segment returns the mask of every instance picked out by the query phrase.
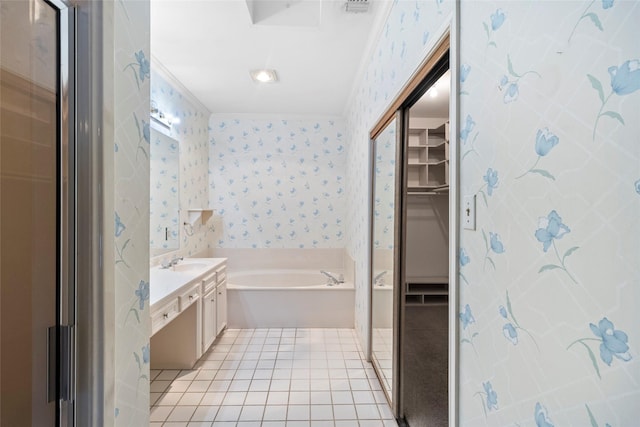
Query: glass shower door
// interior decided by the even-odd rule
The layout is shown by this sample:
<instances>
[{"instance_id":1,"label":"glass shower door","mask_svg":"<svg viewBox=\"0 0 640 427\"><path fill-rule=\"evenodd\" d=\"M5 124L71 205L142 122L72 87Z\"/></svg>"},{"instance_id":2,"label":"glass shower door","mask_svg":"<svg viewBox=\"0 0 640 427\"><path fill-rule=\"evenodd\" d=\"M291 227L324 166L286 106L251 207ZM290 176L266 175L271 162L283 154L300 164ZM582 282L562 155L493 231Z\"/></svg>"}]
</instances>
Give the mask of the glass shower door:
<instances>
[{"instance_id":1,"label":"glass shower door","mask_svg":"<svg viewBox=\"0 0 640 427\"><path fill-rule=\"evenodd\" d=\"M60 8L42 0L0 1L0 424L4 426L59 426L67 416L67 406L60 403L62 384L69 370L61 369L60 358L69 343L59 325L74 321L68 311L73 292L68 288L73 267L67 253L72 250L73 240L69 238L70 225L73 220L69 207L72 201L69 172L73 166L69 156L68 129L65 125L70 119L65 108L67 86L60 83L65 76L61 62L66 54L61 47L64 20Z\"/></svg>"}]
</instances>

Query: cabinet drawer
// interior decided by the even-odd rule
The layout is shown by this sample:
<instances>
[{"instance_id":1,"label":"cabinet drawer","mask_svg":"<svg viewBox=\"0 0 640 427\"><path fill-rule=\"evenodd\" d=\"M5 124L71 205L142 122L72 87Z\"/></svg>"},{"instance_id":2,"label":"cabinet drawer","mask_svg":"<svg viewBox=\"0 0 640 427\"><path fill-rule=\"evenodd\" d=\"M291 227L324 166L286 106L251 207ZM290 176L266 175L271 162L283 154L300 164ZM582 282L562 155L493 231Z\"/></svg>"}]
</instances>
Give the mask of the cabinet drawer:
<instances>
[{"instance_id":1,"label":"cabinet drawer","mask_svg":"<svg viewBox=\"0 0 640 427\"><path fill-rule=\"evenodd\" d=\"M151 319L152 323L152 335L159 331L161 329L180 313L180 309L179 302L178 298L174 298L168 303L152 313Z\"/></svg>"},{"instance_id":2,"label":"cabinet drawer","mask_svg":"<svg viewBox=\"0 0 640 427\"><path fill-rule=\"evenodd\" d=\"M203 281L203 294L207 294L211 289L215 288L215 287L217 283L217 272L214 272L204 278Z\"/></svg>"},{"instance_id":3,"label":"cabinet drawer","mask_svg":"<svg viewBox=\"0 0 640 427\"><path fill-rule=\"evenodd\" d=\"M217 282L218 284L222 283L226 281L226 265L224 265L216 269Z\"/></svg>"},{"instance_id":4,"label":"cabinet drawer","mask_svg":"<svg viewBox=\"0 0 640 427\"><path fill-rule=\"evenodd\" d=\"M180 311L183 311L198 300L200 296L200 283L192 285L189 289L179 296L179 300L180 306L179 304Z\"/></svg>"}]
</instances>

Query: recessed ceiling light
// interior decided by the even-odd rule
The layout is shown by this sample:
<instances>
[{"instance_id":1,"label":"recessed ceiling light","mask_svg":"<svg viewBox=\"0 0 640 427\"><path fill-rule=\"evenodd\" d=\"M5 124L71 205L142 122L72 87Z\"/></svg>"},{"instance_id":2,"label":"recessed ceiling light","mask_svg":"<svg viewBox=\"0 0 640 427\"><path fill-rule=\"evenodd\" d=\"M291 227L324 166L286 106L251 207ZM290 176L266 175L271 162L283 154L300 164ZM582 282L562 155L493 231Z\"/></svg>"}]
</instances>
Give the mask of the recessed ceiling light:
<instances>
[{"instance_id":1,"label":"recessed ceiling light","mask_svg":"<svg viewBox=\"0 0 640 427\"><path fill-rule=\"evenodd\" d=\"M436 98L438 96L438 92L436 88L434 87L433 87L428 91L431 98Z\"/></svg>"},{"instance_id":2,"label":"recessed ceiling light","mask_svg":"<svg viewBox=\"0 0 640 427\"><path fill-rule=\"evenodd\" d=\"M254 70L250 71L251 78L255 81L261 83L270 83L277 82L278 78L275 70L269 69L261 69L259 70Z\"/></svg>"}]
</instances>

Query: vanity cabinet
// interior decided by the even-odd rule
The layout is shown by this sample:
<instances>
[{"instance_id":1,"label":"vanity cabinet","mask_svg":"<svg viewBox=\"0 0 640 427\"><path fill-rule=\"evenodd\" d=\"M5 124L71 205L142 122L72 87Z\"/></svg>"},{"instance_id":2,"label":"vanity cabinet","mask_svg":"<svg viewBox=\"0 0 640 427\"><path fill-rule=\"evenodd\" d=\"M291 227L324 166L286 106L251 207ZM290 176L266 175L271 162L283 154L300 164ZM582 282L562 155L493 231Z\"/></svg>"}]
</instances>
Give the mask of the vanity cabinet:
<instances>
[{"instance_id":1,"label":"vanity cabinet","mask_svg":"<svg viewBox=\"0 0 640 427\"><path fill-rule=\"evenodd\" d=\"M212 344L218 335L226 326L227 305L226 300L226 259L221 258L215 259L186 259L182 265L200 265L211 263L210 267L189 275L167 271L151 270L151 321L152 325L151 350L151 369L191 369L202 355Z\"/></svg>"},{"instance_id":2,"label":"vanity cabinet","mask_svg":"<svg viewBox=\"0 0 640 427\"><path fill-rule=\"evenodd\" d=\"M217 271L216 300L216 335L220 334L227 324L227 291L226 270L226 266L224 266Z\"/></svg>"},{"instance_id":3,"label":"vanity cabinet","mask_svg":"<svg viewBox=\"0 0 640 427\"><path fill-rule=\"evenodd\" d=\"M211 346L217 335L217 287L216 272L204 279L203 283L204 293L203 300L202 323L202 335L201 350L203 354Z\"/></svg>"},{"instance_id":4,"label":"vanity cabinet","mask_svg":"<svg viewBox=\"0 0 640 427\"><path fill-rule=\"evenodd\" d=\"M206 352L216 338L226 326L227 322L227 301L226 278L226 265L224 264L216 269L215 273L210 276L206 277L203 281L204 296L203 301L202 324L202 353Z\"/></svg>"},{"instance_id":5,"label":"vanity cabinet","mask_svg":"<svg viewBox=\"0 0 640 427\"><path fill-rule=\"evenodd\" d=\"M173 298L167 303L159 307L154 309L151 314L152 330L151 334L153 335L174 319L180 312L179 299L177 298Z\"/></svg>"}]
</instances>

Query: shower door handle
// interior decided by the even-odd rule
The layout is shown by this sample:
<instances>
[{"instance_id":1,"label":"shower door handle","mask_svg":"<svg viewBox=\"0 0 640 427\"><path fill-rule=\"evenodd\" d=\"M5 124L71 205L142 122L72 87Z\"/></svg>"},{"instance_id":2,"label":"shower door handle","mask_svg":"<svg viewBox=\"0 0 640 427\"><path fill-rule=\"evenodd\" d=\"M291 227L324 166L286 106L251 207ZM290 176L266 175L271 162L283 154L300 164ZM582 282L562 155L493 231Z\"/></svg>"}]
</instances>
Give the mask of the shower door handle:
<instances>
[{"instance_id":1,"label":"shower door handle","mask_svg":"<svg viewBox=\"0 0 640 427\"><path fill-rule=\"evenodd\" d=\"M47 341L48 354L47 375L47 389L48 401L51 402L58 400L65 401L69 401L73 399L74 349L74 344L73 335L74 331L72 326L67 325L65 326L53 326L48 328Z\"/></svg>"}]
</instances>

